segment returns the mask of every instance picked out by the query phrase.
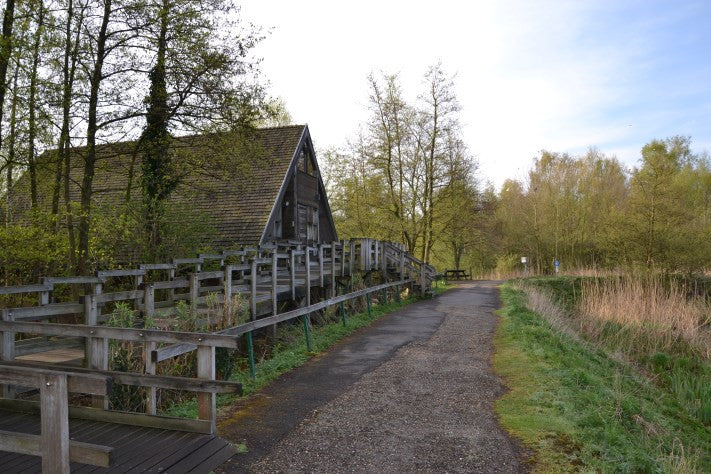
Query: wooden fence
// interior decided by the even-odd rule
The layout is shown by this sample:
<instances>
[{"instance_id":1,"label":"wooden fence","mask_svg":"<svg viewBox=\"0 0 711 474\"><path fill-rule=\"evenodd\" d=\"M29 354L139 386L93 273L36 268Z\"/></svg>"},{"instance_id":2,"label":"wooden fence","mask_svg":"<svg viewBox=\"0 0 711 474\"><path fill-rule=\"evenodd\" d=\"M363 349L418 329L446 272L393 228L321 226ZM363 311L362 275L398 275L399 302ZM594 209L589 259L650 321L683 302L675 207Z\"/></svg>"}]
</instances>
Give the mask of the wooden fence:
<instances>
[{"instance_id":1,"label":"wooden fence","mask_svg":"<svg viewBox=\"0 0 711 474\"><path fill-rule=\"evenodd\" d=\"M37 446L53 445L52 454L61 450L61 456L50 455L61 464L51 464L53 472L62 472L70 460L86 459L99 465L110 462L110 452L102 447L72 447L65 435L65 413L72 417L168 429L215 433L216 393L241 393L239 383L216 380L215 348L237 349L241 335L247 337L251 367L254 372L252 331L302 317L309 344L310 314L340 304L345 324L343 303L354 298L366 297L370 308L370 294L409 284L423 294L429 290L435 269L408 254L400 245L369 239L354 239L315 246L305 246L292 242L280 242L269 245L189 258L175 259L170 263L140 265L136 268L100 271L90 276L46 277L38 284L0 288L0 295L36 295L36 305L0 309L0 380L3 390L0 408L39 412L58 420L41 434L45 441L21 439L23 435L0 433L0 449L42 455L44 460L49 452ZM233 325L219 332L183 332L154 329L119 328L103 326L116 302L127 302L145 318L162 318L174 316L181 300L194 312L209 316L208 302L219 302L229 311L236 294L249 302L249 322ZM147 392L146 413L128 413L108 410L108 391L72 381L93 377L113 383L143 387ZM157 392L160 388L198 392L198 420L157 416ZM109 371L109 345L111 340L132 342L143 347L144 374ZM58 392L45 396L40 382L40 402L13 399L18 386L37 389L38 379L21 378L19 372L46 370L59 385ZM197 350L197 373L195 378L156 375L157 363ZM68 348L82 348L82 367L69 366L67 359L49 367L38 365L36 356ZM337 284L356 274L380 274L380 284L341 295L337 295ZM80 288L85 293L76 301L60 301L53 293L61 285ZM67 394L76 391L92 395L92 407L67 406ZM278 312L280 302L299 300L304 307L282 313ZM311 304L311 293L315 286L328 293L325 300ZM130 289L113 284L115 280L132 281ZM73 317L84 324L50 322Z\"/></svg>"}]
</instances>

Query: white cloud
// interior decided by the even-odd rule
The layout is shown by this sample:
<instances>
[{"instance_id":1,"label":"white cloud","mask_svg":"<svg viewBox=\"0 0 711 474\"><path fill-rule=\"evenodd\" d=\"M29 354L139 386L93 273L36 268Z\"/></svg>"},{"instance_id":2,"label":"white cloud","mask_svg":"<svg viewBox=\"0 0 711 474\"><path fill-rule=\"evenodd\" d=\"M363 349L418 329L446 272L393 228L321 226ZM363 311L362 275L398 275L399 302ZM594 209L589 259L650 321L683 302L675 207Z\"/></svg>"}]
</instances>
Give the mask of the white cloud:
<instances>
[{"instance_id":1,"label":"white cloud","mask_svg":"<svg viewBox=\"0 0 711 474\"><path fill-rule=\"evenodd\" d=\"M338 146L354 135L366 115L367 90L366 77L371 71L399 72L406 93L413 99L421 86L421 78L426 68L440 60L449 71L454 72L468 143L480 160L482 177L499 184L507 177L523 177L533 157L541 149L577 152L596 145L605 153L617 151L626 164L634 164L642 144L658 134L693 133L697 129L677 132L666 126L677 109L640 111L639 106L657 94L655 81L640 80L654 71L655 59L650 34L695 12L692 7L677 9L673 15L642 15L622 21L618 16L646 8L647 3L562 1L530 1L424 2L364 1L353 3L326 1L282 1L246 0L243 4L243 17L275 30L259 48L265 74L271 80L273 93L284 98L296 121L308 123L319 146ZM697 118L699 129L710 115L706 113Z\"/></svg>"}]
</instances>

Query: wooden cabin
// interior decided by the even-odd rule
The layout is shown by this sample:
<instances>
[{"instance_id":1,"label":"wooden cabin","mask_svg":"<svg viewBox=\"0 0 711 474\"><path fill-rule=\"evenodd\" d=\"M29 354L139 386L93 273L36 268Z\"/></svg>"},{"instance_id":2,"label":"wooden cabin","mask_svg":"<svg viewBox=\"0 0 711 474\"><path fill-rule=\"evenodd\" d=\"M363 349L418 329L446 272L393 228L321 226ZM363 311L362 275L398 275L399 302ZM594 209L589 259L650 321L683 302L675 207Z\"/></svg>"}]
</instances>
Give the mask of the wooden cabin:
<instances>
[{"instance_id":1,"label":"wooden cabin","mask_svg":"<svg viewBox=\"0 0 711 474\"><path fill-rule=\"evenodd\" d=\"M224 133L174 138L172 145L173 158L182 181L169 200L185 209L185 215L177 218L199 224L203 222L212 229L207 245L215 250L234 248L241 245L259 245L278 240L288 240L314 244L334 241L338 238L308 127L303 125L256 129L246 133ZM97 146L97 159L93 190L94 212L115 213L129 202L141 203L140 178L141 158L135 142L124 142ZM38 173L40 208L49 210L57 152L51 151L40 156ZM21 221L29 208L29 178L26 172L14 186L12 213L15 221ZM83 174L82 159L83 148L74 148L72 152L72 200L79 202L79 186Z\"/></svg>"}]
</instances>

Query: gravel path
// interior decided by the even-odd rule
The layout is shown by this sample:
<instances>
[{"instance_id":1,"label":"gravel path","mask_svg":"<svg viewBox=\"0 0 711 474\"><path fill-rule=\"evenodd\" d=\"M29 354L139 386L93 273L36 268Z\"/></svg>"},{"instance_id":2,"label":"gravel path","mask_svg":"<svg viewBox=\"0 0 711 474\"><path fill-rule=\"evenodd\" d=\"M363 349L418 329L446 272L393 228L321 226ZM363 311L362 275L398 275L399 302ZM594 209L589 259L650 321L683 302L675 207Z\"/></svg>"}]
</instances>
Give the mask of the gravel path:
<instances>
[{"instance_id":1,"label":"gravel path","mask_svg":"<svg viewBox=\"0 0 711 474\"><path fill-rule=\"evenodd\" d=\"M506 390L491 370L492 337L498 320L492 313L499 303L495 283L467 283L435 299L437 313L443 313L441 324L428 339L414 341L402 346L382 364L363 375L332 400L316 409L285 437L276 443L266 456L251 466L252 472L520 472L526 470L520 448L499 426L492 408L493 401Z\"/></svg>"}]
</instances>

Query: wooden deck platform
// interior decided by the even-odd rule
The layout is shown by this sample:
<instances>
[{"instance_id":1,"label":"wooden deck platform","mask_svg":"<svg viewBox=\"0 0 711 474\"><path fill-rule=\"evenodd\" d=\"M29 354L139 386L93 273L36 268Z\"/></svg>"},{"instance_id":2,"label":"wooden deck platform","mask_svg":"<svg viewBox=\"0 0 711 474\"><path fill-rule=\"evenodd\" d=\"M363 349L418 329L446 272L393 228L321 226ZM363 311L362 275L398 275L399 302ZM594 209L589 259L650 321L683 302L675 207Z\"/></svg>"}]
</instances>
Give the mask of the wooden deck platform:
<instances>
[{"instance_id":1,"label":"wooden deck platform","mask_svg":"<svg viewBox=\"0 0 711 474\"><path fill-rule=\"evenodd\" d=\"M200 434L80 420L70 419L69 426L70 439L79 441L109 446L115 448L114 465L108 469L76 463L71 464L71 473L111 473L126 472L137 473L150 472L173 473L207 473L216 468L235 453L235 448L226 441L213 435ZM41 457L11 453L0 451L0 470L3 474L18 473L38 473L42 471ZM40 421L38 416L0 410L0 430L10 430L32 434L40 434Z\"/></svg>"}]
</instances>

